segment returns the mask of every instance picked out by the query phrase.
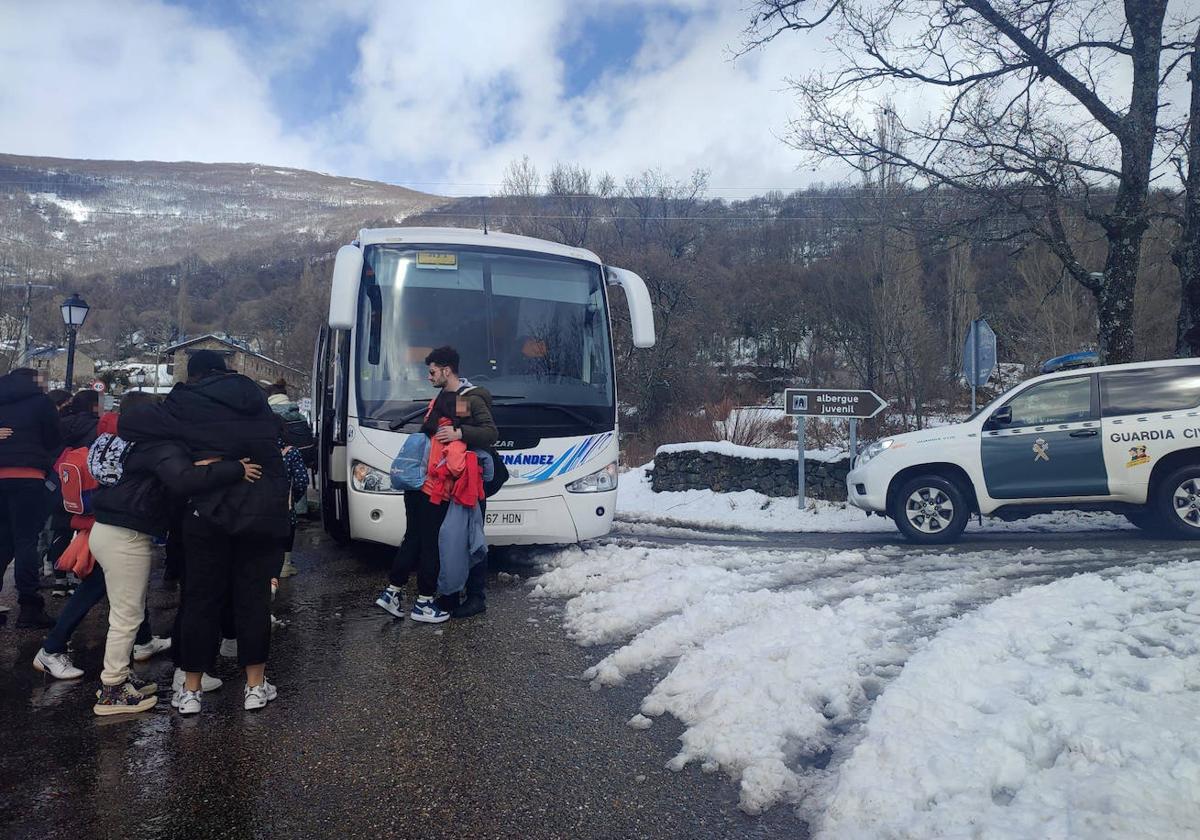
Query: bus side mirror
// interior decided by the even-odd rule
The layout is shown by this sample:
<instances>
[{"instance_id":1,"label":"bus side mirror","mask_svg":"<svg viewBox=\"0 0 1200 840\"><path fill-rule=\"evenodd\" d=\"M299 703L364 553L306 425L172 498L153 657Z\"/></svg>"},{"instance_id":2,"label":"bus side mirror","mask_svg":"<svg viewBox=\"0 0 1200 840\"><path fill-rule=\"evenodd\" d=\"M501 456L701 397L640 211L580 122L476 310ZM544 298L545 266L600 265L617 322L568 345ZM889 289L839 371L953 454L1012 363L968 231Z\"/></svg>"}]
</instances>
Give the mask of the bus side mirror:
<instances>
[{"instance_id":1,"label":"bus side mirror","mask_svg":"<svg viewBox=\"0 0 1200 840\"><path fill-rule=\"evenodd\" d=\"M622 286L629 307L633 342L636 348L649 348L655 344L655 328L652 305L649 293L642 278L631 271L606 265L605 270L608 284Z\"/></svg>"},{"instance_id":2,"label":"bus side mirror","mask_svg":"<svg viewBox=\"0 0 1200 840\"><path fill-rule=\"evenodd\" d=\"M337 253L332 278L328 322L329 328L348 330L354 326L358 305L358 291L363 268L363 250L352 245L341 246Z\"/></svg>"}]
</instances>

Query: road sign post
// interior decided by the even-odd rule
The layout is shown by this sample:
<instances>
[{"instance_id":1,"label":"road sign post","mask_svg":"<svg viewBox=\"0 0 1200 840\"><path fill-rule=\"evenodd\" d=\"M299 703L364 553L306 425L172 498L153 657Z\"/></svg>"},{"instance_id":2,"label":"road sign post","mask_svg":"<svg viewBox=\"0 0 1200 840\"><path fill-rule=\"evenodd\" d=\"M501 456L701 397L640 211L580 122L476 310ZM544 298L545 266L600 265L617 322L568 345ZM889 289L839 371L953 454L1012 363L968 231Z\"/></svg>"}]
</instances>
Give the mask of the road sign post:
<instances>
[{"instance_id":1,"label":"road sign post","mask_svg":"<svg viewBox=\"0 0 1200 840\"><path fill-rule=\"evenodd\" d=\"M851 459L857 454L857 420L875 417L889 404L873 392L868 390L818 389L798 389L784 389L784 408L786 414L797 418L798 461L798 489L800 509L804 509L805 499L804 450L805 418L810 417L840 418L850 420L850 439Z\"/></svg>"},{"instance_id":2,"label":"road sign post","mask_svg":"<svg viewBox=\"0 0 1200 840\"><path fill-rule=\"evenodd\" d=\"M798 455L798 505L801 512L805 507L805 439L806 427L805 416L799 414L796 419Z\"/></svg>"},{"instance_id":3,"label":"road sign post","mask_svg":"<svg viewBox=\"0 0 1200 840\"><path fill-rule=\"evenodd\" d=\"M996 365L997 357L997 343L996 334L982 317L971 322L963 349L962 373L971 388L972 402L972 412L977 411L977 388L985 385Z\"/></svg>"}]
</instances>

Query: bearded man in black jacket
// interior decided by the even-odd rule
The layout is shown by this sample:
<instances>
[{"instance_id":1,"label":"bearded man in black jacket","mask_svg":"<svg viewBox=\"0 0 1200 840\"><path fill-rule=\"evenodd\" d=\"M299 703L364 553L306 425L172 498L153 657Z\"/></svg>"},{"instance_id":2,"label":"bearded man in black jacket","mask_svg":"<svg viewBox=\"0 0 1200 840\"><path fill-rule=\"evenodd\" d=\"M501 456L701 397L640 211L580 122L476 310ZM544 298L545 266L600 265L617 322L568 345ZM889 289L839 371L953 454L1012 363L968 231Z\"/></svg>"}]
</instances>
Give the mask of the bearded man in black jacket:
<instances>
[{"instance_id":1,"label":"bearded man in black jacket","mask_svg":"<svg viewBox=\"0 0 1200 840\"><path fill-rule=\"evenodd\" d=\"M198 350L188 362L188 382L177 384L161 406L120 420L119 435L127 441L176 440L187 446L194 462L248 459L261 466L261 478L253 483L245 481L193 494L185 511L183 533L185 571L181 607L179 663L186 676L178 711L190 715L200 712L202 674L215 657L220 635L220 614L227 592L231 592L239 662L246 670L245 709L260 709L276 697L276 689L265 678L270 632L270 580L278 568L282 541L290 534L290 488L279 447L280 423L259 386L252 379L228 370L221 355L209 350Z\"/></svg>"}]
</instances>

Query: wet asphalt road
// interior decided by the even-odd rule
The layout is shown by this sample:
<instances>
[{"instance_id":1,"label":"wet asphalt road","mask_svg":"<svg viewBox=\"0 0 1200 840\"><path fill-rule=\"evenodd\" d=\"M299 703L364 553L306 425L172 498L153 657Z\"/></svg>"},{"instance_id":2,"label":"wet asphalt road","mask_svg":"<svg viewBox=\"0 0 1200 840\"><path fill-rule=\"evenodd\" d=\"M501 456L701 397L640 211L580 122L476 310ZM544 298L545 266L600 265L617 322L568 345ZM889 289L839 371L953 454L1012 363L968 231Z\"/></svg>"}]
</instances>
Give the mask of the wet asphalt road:
<instances>
[{"instance_id":1,"label":"wet asphalt road","mask_svg":"<svg viewBox=\"0 0 1200 840\"><path fill-rule=\"evenodd\" d=\"M552 604L528 599L522 577L531 574L536 557L516 555L507 571L519 576L493 578L487 615L438 627L393 620L371 604L383 578L384 555L375 550L340 550L310 525L298 536L296 562L303 574L284 582L275 613L290 623L274 635L269 677L279 686L280 698L263 712L247 713L240 708L242 681L226 659L217 670L228 684L208 698L198 718L179 718L164 696L152 712L128 717L97 719L92 713L106 618L102 603L74 638L74 661L87 672L83 681L54 682L29 667L43 636L38 631L17 630L10 571L0 602L14 607L8 627L0 628L0 838L157 838L157 837L756 838L806 836L806 826L785 806L757 818L738 811L736 785L693 767L677 774L663 768L676 751L679 731L668 723L636 732L625 725L644 694L636 684L619 690L591 691L578 677L603 652L579 648L564 638ZM174 598L155 572L151 601L156 630L166 633L173 612ZM141 674L169 681L171 665L164 657L138 667Z\"/></svg>"},{"instance_id":2,"label":"wet asphalt road","mask_svg":"<svg viewBox=\"0 0 1200 840\"><path fill-rule=\"evenodd\" d=\"M393 620L372 605L389 555L374 549L340 549L309 524L298 537L296 561L304 573L284 583L274 612L289 623L275 634L269 674L280 689L280 699L261 713L241 711L241 679L227 659L217 669L228 685L209 697L199 718L183 719L170 710L165 695L156 710L136 717L97 719L90 710L102 652L105 612L99 606L75 637L75 662L88 673L82 681L57 683L29 667L42 634L0 627L0 838L302 837L741 838L807 836L806 825L785 805L753 818L737 809L737 788L727 777L690 767L677 775L663 768L675 753L681 725L665 720L643 732L626 727L654 675L619 689L592 692L578 676L606 651L580 648L563 636L555 603L529 599L525 579L536 573L538 553L514 553L493 579L487 615L434 627ZM702 532L620 523L609 541L617 544L846 549L902 546L895 534L753 534L718 531ZM1006 554L1028 548L1114 550L1135 562L1145 554L1183 547L1124 530L1092 533L969 532L961 544L941 551ZM163 586L156 570L151 602L157 629L167 632L175 595ZM142 674L168 681L171 665L165 659L138 666ZM14 607L10 571L0 602Z\"/></svg>"}]
</instances>

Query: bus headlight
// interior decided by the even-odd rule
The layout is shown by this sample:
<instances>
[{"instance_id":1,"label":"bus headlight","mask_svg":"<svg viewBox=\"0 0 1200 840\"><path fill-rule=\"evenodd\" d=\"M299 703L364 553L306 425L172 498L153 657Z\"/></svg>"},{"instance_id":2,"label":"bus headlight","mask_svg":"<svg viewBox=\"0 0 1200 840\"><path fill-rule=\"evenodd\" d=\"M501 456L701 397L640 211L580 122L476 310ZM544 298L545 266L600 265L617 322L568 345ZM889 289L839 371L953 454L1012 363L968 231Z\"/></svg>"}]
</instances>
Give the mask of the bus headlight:
<instances>
[{"instance_id":1,"label":"bus headlight","mask_svg":"<svg viewBox=\"0 0 1200 840\"><path fill-rule=\"evenodd\" d=\"M614 461L600 470L583 477L566 485L566 491L574 493L584 493L601 492L615 490L618 484L618 476L617 463Z\"/></svg>"},{"instance_id":2,"label":"bus headlight","mask_svg":"<svg viewBox=\"0 0 1200 840\"><path fill-rule=\"evenodd\" d=\"M392 488L390 474L374 468L369 465L359 461L354 461L352 470L351 483L353 488L360 492L384 494L400 494L401 492Z\"/></svg>"},{"instance_id":3,"label":"bus headlight","mask_svg":"<svg viewBox=\"0 0 1200 840\"><path fill-rule=\"evenodd\" d=\"M894 442L891 438L876 441L867 446L856 459L853 466L857 468L862 466L892 446Z\"/></svg>"}]
</instances>

